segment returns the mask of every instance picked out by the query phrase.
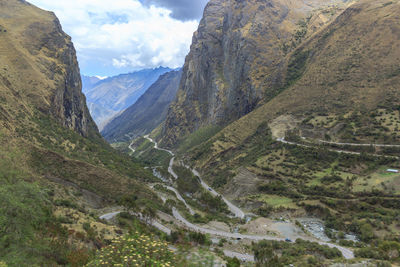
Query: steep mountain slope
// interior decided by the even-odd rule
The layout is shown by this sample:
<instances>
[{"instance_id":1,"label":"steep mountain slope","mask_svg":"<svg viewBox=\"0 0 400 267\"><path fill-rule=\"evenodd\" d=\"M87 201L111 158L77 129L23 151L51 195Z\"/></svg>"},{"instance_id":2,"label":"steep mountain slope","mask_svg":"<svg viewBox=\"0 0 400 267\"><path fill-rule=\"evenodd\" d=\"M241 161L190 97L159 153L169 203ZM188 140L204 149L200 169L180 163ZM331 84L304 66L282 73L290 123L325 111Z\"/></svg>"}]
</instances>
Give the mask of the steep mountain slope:
<instances>
[{"instance_id":1,"label":"steep mountain slope","mask_svg":"<svg viewBox=\"0 0 400 267\"><path fill-rule=\"evenodd\" d=\"M1 18L2 37L0 41L1 61L3 67L0 72L2 89L1 94L2 103L7 105L2 108L1 117L8 121L22 113L33 113L32 105L39 107L41 111L52 115L65 126L78 132L85 137L97 130L86 107L85 99L81 91L81 83L79 70L74 49L69 37L61 33L61 26L55 17L45 16L43 23L36 22L41 18L41 12L32 12L31 20L25 21L30 7L25 1L21 3L1 1L2 13L8 14ZM6 123L5 128L14 128L10 123ZM26 13L17 11L21 5ZM18 113L13 112L18 109Z\"/></svg>"},{"instance_id":2,"label":"steep mountain slope","mask_svg":"<svg viewBox=\"0 0 400 267\"><path fill-rule=\"evenodd\" d=\"M315 0L299 1L295 0L257 1L232 1L212 0L207 6L197 31L194 35L190 52L186 59L181 83L177 99L171 106L165 124L163 142L167 145L172 145L175 141L199 128L209 125L224 125L250 112L262 101L267 101L276 95L284 85L282 73L285 66L285 55L307 35L317 30L335 16L335 11L319 14L309 27L310 17L312 11L342 3L342 1L323 1Z\"/></svg>"},{"instance_id":3,"label":"steep mountain slope","mask_svg":"<svg viewBox=\"0 0 400 267\"><path fill-rule=\"evenodd\" d=\"M0 0L0 187L0 236L0 260L5 261L11 266L45 266L70 265L78 257L88 258L90 249L101 245L104 239L96 230L90 235L74 233L83 231L82 223L95 223L101 228L112 230L88 214L107 204L115 203L121 197L135 195L145 203L155 203L156 197L137 181L152 180L151 174L138 163L123 155L115 152L101 137L87 109L84 96L81 91L81 80L74 48L70 38L62 30L59 22L53 13L41 10L23 0Z\"/></svg>"},{"instance_id":4,"label":"steep mountain slope","mask_svg":"<svg viewBox=\"0 0 400 267\"><path fill-rule=\"evenodd\" d=\"M165 120L169 104L174 100L180 83L182 72L181 70L177 71L174 71L161 75L159 79L139 98L137 102L127 109L120 115L107 124L105 128L101 132L106 139L111 142L126 140L130 140L140 135L144 135L150 132L163 122Z\"/></svg>"},{"instance_id":5,"label":"steep mountain slope","mask_svg":"<svg viewBox=\"0 0 400 267\"><path fill-rule=\"evenodd\" d=\"M293 84L279 95L247 116L226 128L227 132L234 133L234 127L245 127L246 131L237 132L233 138L236 142L241 142L254 133L262 122L269 122L272 128L279 124L277 118L282 115L289 114L298 119L287 120L293 126L297 125L306 133L316 133L329 131L353 116L365 119L365 121L357 122L354 126L354 137L364 138L366 143L371 140L374 136L359 130L363 123L373 124L371 117L379 121L382 126L386 122L375 113L381 109L392 112L399 107L399 92L397 88L400 81L398 60L400 56L400 44L398 30L400 26L397 20L398 2L390 2L380 1L374 2L364 0L348 8L332 23L325 29L307 41L288 56L284 74L287 84ZM313 119L325 119L330 116L332 122L315 125L309 123ZM387 128L388 133L392 134L394 128ZM342 131L331 132L341 136Z\"/></svg>"},{"instance_id":6,"label":"steep mountain slope","mask_svg":"<svg viewBox=\"0 0 400 267\"><path fill-rule=\"evenodd\" d=\"M160 67L155 69L148 69L126 74L123 74L105 79L99 82L92 88L85 93L89 107L93 108L89 111L99 127L104 125L104 123L119 112L124 110L136 102L139 97L160 77L158 76L170 71L172 69Z\"/></svg>"},{"instance_id":7,"label":"steep mountain slope","mask_svg":"<svg viewBox=\"0 0 400 267\"><path fill-rule=\"evenodd\" d=\"M114 110L106 108L103 106L92 102L88 102L87 104L90 112L93 117L96 121L97 126L100 132L101 131L102 131L105 126L108 123L122 111L118 112Z\"/></svg>"},{"instance_id":8,"label":"steep mountain slope","mask_svg":"<svg viewBox=\"0 0 400 267\"><path fill-rule=\"evenodd\" d=\"M81 75L82 85L82 90L84 94L85 94L97 84L101 79L95 76L89 76Z\"/></svg>"},{"instance_id":9,"label":"steep mountain slope","mask_svg":"<svg viewBox=\"0 0 400 267\"><path fill-rule=\"evenodd\" d=\"M400 1L384 1L360 0L348 7L336 18L320 30L311 35L287 55L283 64L282 76L283 88L282 92L240 119L230 124L213 137L187 151L184 158L198 169L212 186L217 187L246 208L261 215L291 216L298 217L310 215L325 219L326 227L357 234L361 241L370 244L371 240L378 240L377 244L385 239L398 242L399 227L395 227L398 214L398 205L400 197L399 175L387 173L387 168L400 168L398 158L390 157L399 155L398 147L389 145L386 149L372 144L379 143L398 145L400 141L399 129L400 83L399 61L400 57ZM322 145L320 140L367 144L363 146L348 146L335 143ZM366 254L362 256L389 259L385 256ZM290 143L276 139L285 137ZM386 221L379 225L384 216ZM334 233L331 237L338 238Z\"/></svg>"}]
</instances>

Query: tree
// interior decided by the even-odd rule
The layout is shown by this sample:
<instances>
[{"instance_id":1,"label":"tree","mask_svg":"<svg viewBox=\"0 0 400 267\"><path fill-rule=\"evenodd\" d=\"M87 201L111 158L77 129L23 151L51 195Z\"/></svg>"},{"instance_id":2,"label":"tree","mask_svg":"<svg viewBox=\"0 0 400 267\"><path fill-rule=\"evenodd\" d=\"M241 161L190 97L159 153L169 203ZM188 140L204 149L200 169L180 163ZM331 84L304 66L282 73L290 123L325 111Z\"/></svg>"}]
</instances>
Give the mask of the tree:
<instances>
[{"instance_id":1,"label":"tree","mask_svg":"<svg viewBox=\"0 0 400 267\"><path fill-rule=\"evenodd\" d=\"M361 235L360 237L362 241L367 242L374 238L375 236L373 231L373 227L369 224L367 223L363 223L365 224L361 225L360 230Z\"/></svg>"},{"instance_id":2,"label":"tree","mask_svg":"<svg viewBox=\"0 0 400 267\"><path fill-rule=\"evenodd\" d=\"M274 254L274 249L270 243L265 242L261 241L253 247L254 255L256 263L256 266L280 267L283 266L280 262L278 256Z\"/></svg>"},{"instance_id":3,"label":"tree","mask_svg":"<svg viewBox=\"0 0 400 267\"><path fill-rule=\"evenodd\" d=\"M135 212L138 210L138 206L136 202L138 198L137 197L136 195L126 195L122 197L119 202L120 202L120 205L124 206L127 210L129 212Z\"/></svg>"},{"instance_id":4,"label":"tree","mask_svg":"<svg viewBox=\"0 0 400 267\"><path fill-rule=\"evenodd\" d=\"M225 266L230 267L240 267L240 261L235 257L233 258L228 258L227 263L227 265Z\"/></svg>"},{"instance_id":5,"label":"tree","mask_svg":"<svg viewBox=\"0 0 400 267\"><path fill-rule=\"evenodd\" d=\"M143 217L145 221L147 224L151 224L156 216L156 210L152 207L146 207L142 212Z\"/></svg>"}]
</instances>

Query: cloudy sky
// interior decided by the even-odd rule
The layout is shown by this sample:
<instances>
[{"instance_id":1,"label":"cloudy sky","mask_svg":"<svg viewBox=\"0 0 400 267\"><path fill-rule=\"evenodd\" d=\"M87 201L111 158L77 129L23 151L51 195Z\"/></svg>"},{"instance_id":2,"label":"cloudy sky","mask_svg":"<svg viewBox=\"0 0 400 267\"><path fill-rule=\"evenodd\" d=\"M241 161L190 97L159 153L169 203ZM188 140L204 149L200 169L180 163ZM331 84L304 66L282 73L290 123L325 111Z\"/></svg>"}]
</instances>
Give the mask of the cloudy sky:
<instances>
[{"instance_id":1,"label":"cloudy sky","mask_svg":"<svg viewBox=\"0 0 400 267\"><path fill-rule=\"evenodd\" d=\"M60 20L65 32L71 36L78 54L78 58L82 74L91 75L109 76L145 68L152 68L160 66L175 68L183 65L185 57L189 50L193 33L196 30L204 8L208 0L78 0L29 0L35 5L43 9L54 11Z\"/></svg>"}]
</instances>

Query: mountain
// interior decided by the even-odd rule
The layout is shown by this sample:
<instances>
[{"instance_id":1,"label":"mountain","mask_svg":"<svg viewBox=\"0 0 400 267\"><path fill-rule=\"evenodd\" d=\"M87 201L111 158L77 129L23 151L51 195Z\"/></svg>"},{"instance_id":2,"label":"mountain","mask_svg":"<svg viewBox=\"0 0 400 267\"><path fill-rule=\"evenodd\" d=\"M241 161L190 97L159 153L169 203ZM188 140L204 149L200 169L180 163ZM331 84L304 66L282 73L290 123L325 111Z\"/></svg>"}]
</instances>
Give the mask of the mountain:
<instances>
[{"instance_id":1,"label":"mountain","mask_svg":"<svg viewBox=\"0 0 400 267\"><path fill-rule=\"evenodd\" d=\"M102 139L86 105L85 97L81 91L81 80L75 50L70 37L64 33L58 20L54 14L40 9L22 0L0 1L0 194L0 265L17 266L52 266L67 265L82 266L85 262L77 264L82 259L88 259L92 249L103 245L107 238L112 239L118 229L97 220L99 209L107 205L115 205L121 198L134 195L138 198L157 205L157 197L141 184L152 179L152 175L139 163L113 149Z\"/></svg>"},{"instance_id":2,"label":"mountain","mask_svg":"<svg viewBox=\"0 0 400 267\"><path fill-rule=\"evenodd\" d=\"M93 102L88 102L87 104L90 112L93 118L96 119L96 123L100 131L102 131L105 125L106 125L116 116L123 111L118 112L111 109L106 108L98 104L92 103Z\"/></svg>"},{"instance_id":3,"label":"mountain","mask_svg":"<svg viewBox=\"0 0 400 267\"><path fill-rule=\"evenodd\" d=\"M262 122L268 122L276 137L284 137L285 130L296 128L305 136L323 138L327 133L332 139L359 142L390 142L395 143L400 141L397 134L393 134L397 125L393 120L391 126L384 114L390 114L397 111L400 101L400 96L397 87L400 82L400 68L397 60L400 56L400 44L397 30L400 26L396 19L396 13L399 6L398 2L388 3L381 1L374 2L364 0L356 3L347 8L333 21L324 28L306 40L286 57L284 70L281 75L284 79L284 90L278 95L246 116L230 125L227 129L234 131L232 127L242 127L246 125L246 131L239 131L234 140L241 142L254 133ZM361 33L348 35L349 32Z\"/></svg>"},{"instance_id":4,"label":"mountain","mask_svg":"<svg viewBox=\"0 0 400 267\"><path fill-rule=\"evenodd\" d=\"M298 1L292 0L258 1L254 0L246 1L235 1L228 4L222 0L213 0L208 3L198 29L194 34L190 52L186 59L183 70L182 81L178 92L176 101L170 107L163 132L163 144L171 145L184 136L208 125L224 125L235 120L252 111L261 103L268 101L279 93L284 83L283 73L285 66L285 59L288 52L306 37L319 29L335 17L337 9L336 5L343 4L343 1L328 1L314 0ZM332 6L332 12L319 13L310 23L311 13Z\"/></svg>"},{"instance_id":5,"label":"mountain","mask_svg":"<svg viewBox=\"0 0 400 267\"><path fill-rule=\"evenodd\" d=\"M111 142L126 140L130 140L135 137L140 135L144 135L152 131L164 121L166 117L169 104L174 100L180 83L182 72L181 70L177 71L173 71L163 74L137 101L137 102L128 108L121 114L108 123L104 129L101 132L105 139Z\"/></svg>"},{"instance_id":6,"label":"mountain","mask_svg":"<svg viewBox=\"0 0 400 267\"><path fill-rule=\"evenodd\" d=\"M82 85L82 90L84 94L85 94L96 85L96 83L102 80L96 76L89 76L81 75Z\"/></svg>"},{"instance_id":7,"label":"mountain","mask_svg":"<svg viewBox=\"0 0 400 267\"><path fill-rule=\"evenodd\" d=\"M136 102L139 97L159 78L159 76L172 70L168 68L160 67L155 69L147 69L135 72L107 78L98 82L90 89L84 89L87 100L90 110L92 116L100 128L110 119L118 113L124 110Z\"/></svg>"},{"instance_id":8,"label":"mountain","mask_svg":"<svg viewBox=\"0 0 400 267\"><path fill-rule=\"evenodd\" d=\"M265 50L273 47L269 40L254 44L253 51L257 59L270 59L259 70L264 92L255 106L235 116L245 115L235 120L227 113L214 108L230 99L213 92L237 94L246 89L248 93L237 100L247 99L237 110L245 108L257 91L257 86L235 87L233 81L244 72L238 72L236 76L228 76L227 65L221 70L227 84L218 83L218 72L209 71L219 59L219 54L209 57L210 52L220 51L226 53L225 60L239 56L230 66L249 58L253 55L244 49L247 39L242 37L231 41L229 47L240 49L219 49L223 39L219 34L232 25L232 17L244 18L266 2L260 1L232 1L224 5L212 0L208 5L186 62L177 99L170 108L161 138L166 145L174 146L182 154L180 159L198 170L208 184L244 209L261 216L288 218L293 221L305 217L317 217L324 221L324 231L330 239L339 240L338 231L355 234L360 243L368 244L369 249L355 249L356 256L397 261L399 256L390 257L387 250L379 250L379 246L387 242L398 242L398 228L394 229L398 208L400 196L399 174L390 174L391 168L399 170L400 84L400 1L364 0L340 3L309 10L297 27L285 18L308 9L301 6L307 1L270 1L262 12L272 16L260 22L257 16L250 16L250 26L235 19L236 34L245 33L254 28L266 35L280 36L282 45L269 52ZM271 25L280 30L284 25L294 27L283 40L284 30L271 31ZM221 27L204 32L208 22ZM242 76L238 81L252 83L252 76ZM198 51L202 51L205 64L200 64L202 58L193 59ZM249 69L254 65L251 61L240 65ZM199 46L195 45L203 36L207 36ZM274 21L275 16L281 17L281 23ZM347 241L343 239L338 242L344 245ZM250 32L257 38L257 32ZM325 20L327 14L332 16Z\"/></svg>"},{"instance_id":9,"label":"mountain","mask_svg":"<svg viewBox=\"0 0 400 267\"><path fill-rule=\"evenodd\" d=\"M81 91L81 84L79 68L75 55L75 51L69 37L64 34L58 21L54 16L44 15L42 22L37 22L44 13L35 9L26 2L11 1L7 3L2 0L2 13L13 14L4 16L1 21L2 35L0 48L3 67L0 72L2 84L2 102L7 104L2 107L2 116L5 128L10 129L16 127L11 122L24 114L34 114L33 106L38 107L42 113L49 114L67 128L74 130L86 137L98 131L87 109L84 96ZM23 20L30 13L33 17L29 20L16 26L18 20ZM16 12L20 6L25 12ZM14 108L19 112L14 112Z\"/></svg>"}]
</instances>

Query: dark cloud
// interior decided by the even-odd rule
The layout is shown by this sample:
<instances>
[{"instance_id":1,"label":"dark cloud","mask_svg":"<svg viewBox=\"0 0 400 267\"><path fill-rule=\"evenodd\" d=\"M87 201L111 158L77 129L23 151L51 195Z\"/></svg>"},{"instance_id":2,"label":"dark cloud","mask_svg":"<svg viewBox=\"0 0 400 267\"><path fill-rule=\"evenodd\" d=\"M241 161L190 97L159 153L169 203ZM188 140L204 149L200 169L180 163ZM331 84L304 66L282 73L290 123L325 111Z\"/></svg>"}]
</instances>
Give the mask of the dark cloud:
<instances>
[{"instance_id":1,"label":"dark cloud","mask_svg":"<svg viewBox=\"0 0 400 267\"><path fill-rule=\"evenodd\" d=\"M209 0L141 0L145 5L149 5L153 4L157 6L168 8L172 11L172 17L182 21L195 19L197 20L201 19L203 12L204 8Z\"/></svg>"}]
</instances>

